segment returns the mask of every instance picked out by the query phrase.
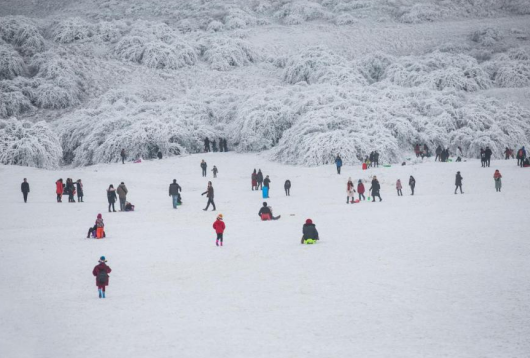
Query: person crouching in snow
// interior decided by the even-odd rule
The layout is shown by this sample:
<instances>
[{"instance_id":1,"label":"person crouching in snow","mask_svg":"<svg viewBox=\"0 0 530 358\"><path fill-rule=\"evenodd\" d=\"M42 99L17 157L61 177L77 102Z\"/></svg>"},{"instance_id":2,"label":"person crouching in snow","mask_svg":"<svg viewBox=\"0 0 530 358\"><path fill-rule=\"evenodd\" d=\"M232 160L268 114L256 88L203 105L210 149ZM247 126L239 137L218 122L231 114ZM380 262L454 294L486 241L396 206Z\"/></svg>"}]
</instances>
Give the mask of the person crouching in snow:
<instances>
[{"instance_id":1,"label":"person crouching in snow","mask_svg":"<svg viewBox=\"0 0 530 358\"><path fill-rule=\"evenodd\" d=\"M304 225L303 226L303 236L301 242L301 244L312 244L319 240L319 237L318 232L316 228L311 219L307 219Z\"/></svg>"},{"instance_id":2,"label":"person crouching in snow","mask_svg":"<svg viewBox=\"0 0 530 358\"><path fill-rule=\"evenodd\" d=\"M224 222L223 219L223 215L219 214L217 217L216 221L214 222L213 227L217 235L216 242L216 246L223 246L223 234L226 227Z\"/></svg>"},{"instance_id":3,"label":"person crouching in snow","mask_svg":"<svg viewBox=\"0 0 530 358\"><path fill-rule=\"evenodd\" d=\"M495 188L497 192L501 192L502 183L501 180L502 176L498 169L495 172L493 177L494 179L495 184Z\"/></svg>"},{"instance_id":4,"label":"person crouching in snow","mask_svg":"<svg viewBox=\"0 0 530 358\"><path fill-rule=\"evenodd\" d=\"M96 285L98 288L99 298L105 298L105 288L109 283L109 274L112 271L110 267L106 265L107 259L106 261L105 256L101 256L98 265L93 268L93 274L96 278Z\"/></svg>"},{"instance_id":5,"label":"person crouching in snow","mask_svg":"<svg viewBox=\"0 0 530 358\"><path fill-rule=\"evenodd\" d=\"M350 201L350 197L351 199L351 203L354 203L354 193L356 192L354 188L354 185L350 177L348 180L347 185L347 199L346 203L348 204Z\"/></svg>"},{"instance_id":6,"label":"person crouching in snow","mask_svg":"<svg viewBox=\"0 0 530 358\"><path fill-rule=\"evenodd\" d=\"M362 196L362 200L365 200L365 196L364 195L365 189L364 184L363 184L361 179L358 180L357 191L359 195L359 202L361 199Z\"/></svg>"},{"instance_id":7,"label":"person crouching in snow","mask_svg":"<svg viewBox=\"0 0 530 358\"><path fill-rule=\"evenodd\" d=\"M261 221L273 220L277 220L281 218L281 215L276 217L273 216L272 212L272 208L268 206L267 202L263 202L263 206L260 209L258 215L263 220Z\"/></svg>"},{"instance_id":8,"label":"person crouching in snow","mask_svg":"<svg viewBox=\"0 0 530 358\"><path fill-rule=\"evenodd\" d=\"M402 192L402 185L400 179L398 179L396 183L396 188L398 196L402 196L403 195Z\"/></svg>"}]
</instances>

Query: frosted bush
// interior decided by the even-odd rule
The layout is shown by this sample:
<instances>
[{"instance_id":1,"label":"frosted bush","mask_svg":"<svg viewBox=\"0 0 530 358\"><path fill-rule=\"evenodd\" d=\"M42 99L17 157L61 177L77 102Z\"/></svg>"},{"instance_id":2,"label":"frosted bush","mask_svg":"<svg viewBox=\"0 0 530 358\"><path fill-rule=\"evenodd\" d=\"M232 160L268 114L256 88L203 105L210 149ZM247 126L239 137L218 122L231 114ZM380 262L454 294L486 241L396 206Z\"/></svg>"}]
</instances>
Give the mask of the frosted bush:
<instances>
[{"instance_id":1,"label":"frosted bush","mask_svg":"<svg viewBox=\"0 0 530 358\"><path fill-rule=\"evenodd\" d=\"M406 23L415 23L430 22L435 21L440 19L444 16L444 12L442 8L434 4L426 4L418 3L420 4L415 4L409 9L408 9L402 14L398 17L398 21Z\"/></svg>"},{"instance_id":2,"label":"frosted bush","mask_svg":"<svg viewBox=\"0 0 530 358\"><path fill-rule=\"evenodd\" d=\"M201 42L201 50L203 57L209 64L211 69L222 71L227 71L234 67L240 67L261 61L262 55L249 43L243 40L236 39L232 39L225 37L213 37L205 39Z\"/></svg>"},{"instance_id":3,"label":"frosted bush","mask_svg":"<svg viewBox=\"0 0 530 358\"><path fill-rule=\"evenodd\" d=\"M165 23L157 22L152 22L140 20L139 21L135 21L130 31L130 36L137 36L142 37L148 40L159 40L167 44L173 42L178 36L178 31L172 28Z\"/></svg>"},{"instance_id":4,"label":"frosted bush","mask_svg":"<svg viewBox=\"0 0 530 358\"><path fill-rule=\"evenodd\" d=\"M33 107L29 99L20 91L12 91L8 92L0 89L0 118L7 118L12 116L16 116L29 110Z\"/></svg>"},{"instance_id":5,"label":"frosted bush","mask_svg":"<svg viewBox=\"0 0 530 358\"><path fill-rule=\"evenodd\" d=\"M25 73L25 64L22 58L11 46L7 45L0 45L0 80L7 79L12 79Z\"/></svg>"},{"instance_id":6,"label":"frosted bush","mask_svg":"<svg viewBox=\"0 0 530 358\"><path fill-rule=\"evenodd\" d=\"M306 1L298 1L294 1L285 3L281 8L274 13L273 16L280 19L285 23L291 25L302 22L314 20L322 18L327 18L331 17L329 13L319 4L314 2Z\"/></svg>"},{"instance_id":7,"label":"frosted bush","mask_svg":"<svg viewBox=\"0 0 530 358\"><path fill-rule=\"evenodd\" d=\"M530 59L525 61L511 61L503 62L499 64L494 77L496 85L500 87L526 87L530 86Z\"/></svg>"},{"instance_id":8,"label":"frosted bush","mask_svg":"<svg viewBox=\"0 0 530 358\"><path fill-rule=\"evenodd\" d=\"M4 17L0 19L0 38L14 46L20 53L26 56L31 56L36 53L44 51L45 47L45 43L44 39L35 25L28 19L24 17Z\"/></svg>"},{"instance_id":9,"label":"frosted bush","mask_svg":"<svg viewBox=\"0 0 530 358\"><path fill-rule=\"evenodd\" d=\"M503 37L500 32L496 29L490 28L486 28L484 29L475 31L471 34L470 39L475 42L483 46L490 47L497 45L501 40L502 42Z\"/></svg>"},{"instance_id":10,"label":"frosted bush","mask_svg":"<svg viewBox=\"0 0 530 358\"><path fill-rule=\"evenodd\" d=\"M151 43L148 43L145 48L142 59L142 63L151 68L162 69L177 69L189 65L194 65L197 59L194 50L190 47L184 44L179 44L178 46L168 45L162 42L155 42Z\"/></svg>"},{"instance_id":11,"label":"frosted bush","mask_svg":"<svg viewBox=\"0 0 530 358\"><path fill-rule=\"evenodd\" d=\"M143 38L136 36L126 36L119 41L115 47L114 52L119 59L120 59L137 63L141 63L146 47L145 42L146 42Z\"/></svg>"},{"instance_id":12,"label":"frosted bush","mask_svg":"<svg viewBox=\"0 0 530 358\"><path fill-rule=\"evenodd\" d=\"M78 17L72 17L74 18L69 18L59 21L55 21L52 25L50 31L51 36L55 42L66 44L71 43L75 41L83 40L93 36L94 31L94 27L93 25Z\"/></svg>"},{"instance_id":13,"label":"frosted bush","mask_svg":"<svg viewBox=\"0 0 530 358\"><path fill-rule=\"evenodd\" d=\"M241 9L232 8L227 13L223 20L225 28L229 30L234 29L239 29L258 25L258 20L252 15L245 11Z\"/></svg>"},{"instance_id":14,"label":"frosted bush","mask_svg":"<svg viewBox=\"0 0 530 358\"><path fill-rule=\"evenodd\" d=\"M368 81L370 83L378 82L385 78L387 69L390 65L396 61L395 57L379 52L378 52L365 56L359 60L356 64L361 72Z\"/></svg>"},{"instance_id":15,"label":"frosted bush","mask_svg":"<svg viewBox=\"0 0 530 358\"><path fill-rule=\"evenodd\" d=\"M56 135L50 128L47 123L43 121L33 124L27 121L19 121L14 118L9 120L0 120L0 163L10 165L32 166L42 168L57 168L62 154L62 150Z\"/></svg>"},{"instance_id":16,"label":"frosted bush","mask_svg":"<svg viewBox=\"0 0 530 358\"><path fill-rule=\"evenodd\" d=\"M96 32L100 39L104 41L104 42L108 42L115 43L121 39L124 31L125 31L126 27L125 23L117 21L109 22L111 21L104 21L97 24L96 28Z\"/></svg>"},{"instance_id":17,"label":"frosted bush","mask_svg":"<svg viewBox=\"0 0 530 358\"><path fill-rule=\"evenodd\" d=\"M354 17L352 15L348 14L341 14L343 15L336 16L335 19L335 24L340 25L348 25L356 23L356 21Z\"/></svg>"},{"instance_id":18,"label":"frosted bush","mask_svg":"<svg viewBox=\"0 0 530 358\"><path fill-rule=\"evenodd\" d=\"M219 32L223 30L224 28L224 26L220 21L214 20L210 22L207 27L207 31L212 32Z\"/></svg>"}]
</instances>

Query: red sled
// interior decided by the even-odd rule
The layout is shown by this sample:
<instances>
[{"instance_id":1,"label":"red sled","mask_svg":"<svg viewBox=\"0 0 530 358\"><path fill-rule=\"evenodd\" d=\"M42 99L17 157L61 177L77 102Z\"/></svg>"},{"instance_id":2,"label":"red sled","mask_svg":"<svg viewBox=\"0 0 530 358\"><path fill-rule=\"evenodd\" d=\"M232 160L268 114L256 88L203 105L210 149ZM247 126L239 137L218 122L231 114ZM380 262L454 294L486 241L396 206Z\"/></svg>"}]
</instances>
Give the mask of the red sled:
<instances>
[{"instance_id":1,"label":"red sled","mask_svg":"<svg viewBox=\"0 0 530 358\"><path fill-rule=\"evenodd\" d=\"M261 216L261 220L264 221L266 221L271 220L271 215L269 214L262 214Z\"/></svg>"}]
</instances>

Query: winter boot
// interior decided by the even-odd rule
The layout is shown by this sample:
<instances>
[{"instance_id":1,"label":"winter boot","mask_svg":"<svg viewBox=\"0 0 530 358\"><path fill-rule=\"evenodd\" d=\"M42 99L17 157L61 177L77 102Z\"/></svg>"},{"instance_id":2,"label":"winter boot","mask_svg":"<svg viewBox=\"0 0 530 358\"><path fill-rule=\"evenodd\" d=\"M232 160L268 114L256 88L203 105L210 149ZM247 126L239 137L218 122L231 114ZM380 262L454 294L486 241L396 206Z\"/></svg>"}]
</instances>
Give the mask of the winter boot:
<instances>
[{"instance_id":1,"label":"winter boot","mask_svg":"<svg viewBox=\"0 0 530 358\"><path fill-rule=\"evenodd\" d=\"M347 199L346 203L349 204L349 197L347 197Z\"/></svg>"},{"instance_id":2,"label":"winter boot","mask_svg":"<svg viewBox=\"0 0 530 358\"><path fill-rule=\"evenodd\" d=\"M99 294L99 298L102 298L102 290L100 289L98 289Z\"/></svg>"},{"instance_id":3,"label":"winter boot","mask_svg":"<svg viewBox=\"0 0 530 358\"><path fill-rule=\"evenodd\" d=\"M223 241L220 241L220 245L222 248L223 245Z\"/></svg>"},{"instance_id":4,"label":"winter boot","mask_svg":"<svg viewBox=\"0 0 530 358\"><path fill-rule=\"evenodd\" d=\"M105 298L105 291L102 291L102 298Z\"/></svg>"},{"instance_id":5,"label":"winter boot","mask_svg":"<svg viewBox=\"0 0 530 358\"><path fill-rule=\"evenodd\" d=\"M216 246L219 246L219 240L216 240Z\"/></svg>"}]
</instances>

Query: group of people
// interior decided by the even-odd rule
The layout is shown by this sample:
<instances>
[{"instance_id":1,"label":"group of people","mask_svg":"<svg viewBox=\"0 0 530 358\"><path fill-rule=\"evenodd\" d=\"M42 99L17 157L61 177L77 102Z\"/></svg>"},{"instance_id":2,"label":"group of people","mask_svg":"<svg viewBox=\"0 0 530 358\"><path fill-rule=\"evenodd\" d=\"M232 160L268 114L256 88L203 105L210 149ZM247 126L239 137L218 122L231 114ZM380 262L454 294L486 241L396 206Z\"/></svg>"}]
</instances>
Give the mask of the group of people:
<instances>
[{"instance_id":1,"label":"group of people","mask_svg":"<svg viewBox=\"0 0 530 358\"><path fill-rule=\"evenodd\" d=\"M207 164L204 159L203 159L200 164L200 166L202 170L202 176L205 177L207 176ZM217 179L218 169L215 164L212 169L213 177Z\"/></svg>"},{"instance_id":2,"label":"group of people","mask_svg":"<svg viewBox=\"0 0 530 358\"><path fill-rule=\"evenodd\" d=\"M414 195L414 191L416 182L414 177L411 175L409 179L409 186L411 189L411 195ZM402 189L402 184L400 179L398 179L396 183L396 188L398 196L403 196Z\"/></svg>"},{"instance_id":3,"label":"group of people","mask_svg":"<svg viewBox=\"0 0 530 358\"><path fill-rule=\"evenodd\" d=\"M530 167L530 161L528 157L527 158L527 153L524 145L517 151L517 155L516 157L517 161L517 165L521 167Z\"/></svg>"},{"instance_id":4,"label":"group of people","mask_svg":"<svg viewBox=\"0 0 530 358\"><path fill-rule=\"evenodd\" d=\"M450 154L449 150L448 148L444 148L440 145L436 148L435 152L436 156L435 157L435 161L446 162L449 160ZM457 161L461 161L460 156L459 158L458 156Z\"/></svg>"},{"instance_id":5,"label":"group of people","mask_svg":"<svg viewBox=\"0 0 530 358\"><path fill-rule=\"evenodd\" d=\"M84 195L83 190L83 186L81 178L74 182L71 178L67 178L66 183L64 183L62 178L56 181L56 186L57 202L62 204L62 199L63 195L68 195L68 202L76 202L74 197L77 193L78 202L83 202L83 197ZM27 193L29 193L29 183L26 188L28 190L24 196L25 203L27 200ZM24 187L22 191L24 194ZM23 180L27 183L26 179Z\"/></svg>"},{"instance_id":6,"label":"group of people","mask_svg":"<svg viewBox=\"0 0 530 358\"><path fill-rule=\"evenodd\" d=\"M486 149L481 148L480 151L481 166L484 167L490 167L491 158L492 154L492 150L487 146Z\"/></svg>"},{"instance_id":7,"label":"group of people","mask_svg":"<svg viewBox=\"0 0 530 358\"><path fill-rule=\"evenodd\" d=\"M256 190L262 190L262 196L264 199L269 198L270 185L271 181L269 175L263 175L261 169L256 170L255 168L251 175L251 183L252 191ZM286 196L290 196L290 192L291 184L289 180L286 180L284 187L286 194Z\"/></svg>"},{"instance_id":8,"label":"group of people","mask_svg":"<svg viewBox=\"0 0 530 358\"><path fill-rule=\"evenodd\" d=\"M430 157L431 155L428 147L427 144L421 144L423 145L417 144L414 147L414 152L417 158L420 157L423 159L425 157Z\"/></svg>"},{"instance_id":9,"label":"group of people","mask_svg":"<svg viewBox=\"0 0 530 358\"><path fill-rule=\"evenodd\" d=\"M204 151L207 152L212 152L210 151L217 152L228 152L227 141L225 138L220 138L217 143L215 139L211 141L207 136L204 141Z\"/></svg>"},{"instance_id":10,"label":"group of people","mask_svg":"<svg viewBox=\"0 0 530 358\"><path fill-rule=\"evenodd\" d=\"M116 212L115 207L115 203L119 197L120 211L134 211L134 205L127 201L128 190L124 182L121 182L119 186L116 189L111 183L107 189L108 211L110 212ZM112 211L111 210L112 207Z\"/></svg>"}]
</instances>

